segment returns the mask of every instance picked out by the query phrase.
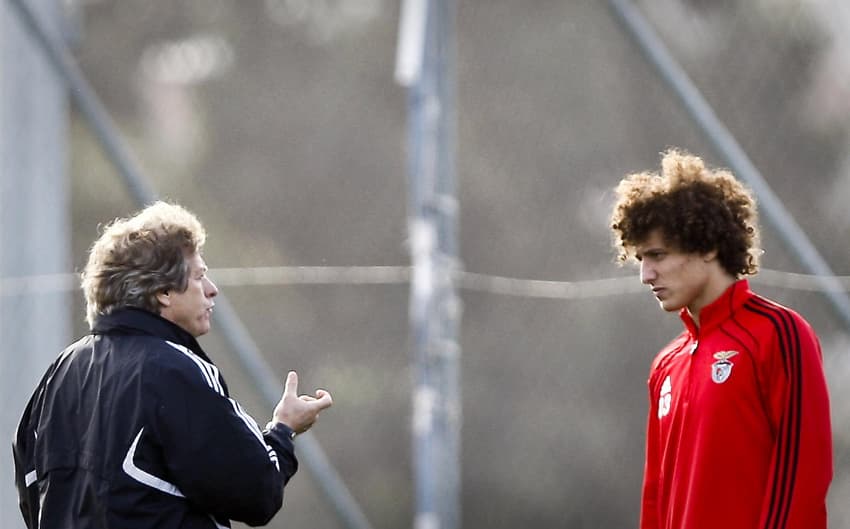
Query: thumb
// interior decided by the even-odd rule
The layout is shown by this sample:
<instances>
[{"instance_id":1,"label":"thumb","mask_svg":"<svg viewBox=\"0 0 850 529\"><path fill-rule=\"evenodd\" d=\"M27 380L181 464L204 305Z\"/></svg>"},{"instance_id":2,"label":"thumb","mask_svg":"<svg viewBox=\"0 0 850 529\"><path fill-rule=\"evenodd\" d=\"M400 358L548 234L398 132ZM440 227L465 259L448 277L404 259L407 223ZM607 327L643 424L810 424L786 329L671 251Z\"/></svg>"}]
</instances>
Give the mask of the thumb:
<instances>
[{"instance_id":1,"label":"thumb","mask_svg":"<svg viewBox=\"0 0 850 529\"><path fill-rule=\"evenodd\" d=\"M297 397L298 381L298 374L294 371L289 371L286 381L285 392L293 395Z\"/></svg>"}]
</instances>

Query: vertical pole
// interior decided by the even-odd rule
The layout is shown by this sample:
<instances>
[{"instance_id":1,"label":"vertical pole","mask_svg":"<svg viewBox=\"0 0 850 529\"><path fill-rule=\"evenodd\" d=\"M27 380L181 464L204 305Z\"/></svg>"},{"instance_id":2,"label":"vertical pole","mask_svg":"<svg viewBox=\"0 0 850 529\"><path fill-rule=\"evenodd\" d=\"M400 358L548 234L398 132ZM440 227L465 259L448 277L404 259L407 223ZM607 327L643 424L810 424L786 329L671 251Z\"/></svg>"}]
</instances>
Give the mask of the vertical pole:
<instances>
[{"instance_id":1,"label":"vertical pole","mask_svg":"<svg viewBox=\"0 0 850 529\"><path fill-rule=\"evenodd\" d=\"M0 2L0 277L63 273L71 268L68 222L70 205L67 175L67 95L63 84L10 11L6 2ZM0 396L3 403L0 413L0 447L5 455L0 460L0 527L15 529L24 527L12 478L14 474L10 452L10 443L20 415L32 390L48 365L71 338L69 295L66 291L15 291L0 293ZM58 0L31 0L30 4L48 23L50 32L61 39L62 14Z\"/></svg>"},{"instance_id":2,"label":"vertical pole","mask_svg":"<svg viewBox=\"0 0 850 529\"><path fill-rule=\"evenodd\" d=\"M415 497L415 529L458 529L460 525L460 433L461 415L459 327L461 307L454 279L460 265L457 239L458 209L455 168L455 0L407 0L403 6L396 71L397 80L408 88L409 112L408 172L409 176L409 229L413 270L411 281L410 315L414 382L413 411L413 462Z\"/></svg>"}]
</instances>

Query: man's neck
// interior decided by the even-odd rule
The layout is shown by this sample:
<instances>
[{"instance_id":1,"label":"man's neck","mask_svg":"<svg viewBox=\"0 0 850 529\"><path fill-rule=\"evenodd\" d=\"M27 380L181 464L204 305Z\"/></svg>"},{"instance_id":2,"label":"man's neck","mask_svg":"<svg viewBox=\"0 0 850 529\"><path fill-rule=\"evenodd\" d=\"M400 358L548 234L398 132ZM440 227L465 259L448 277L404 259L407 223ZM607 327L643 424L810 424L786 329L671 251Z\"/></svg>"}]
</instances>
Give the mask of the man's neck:
<instances>
[{"instance_id":1,"label":"man's neck","mask_svg":"<svg viewBox=\"0 0 850 529\"><path fill-rule=\"evenodd\" d=\"M705 288L702 293L692 304L688 306L688 310L697 328L700 326L700 311L705 307L709 305L719 298L731 285L735 283L736 278L723 271L711 277L713 278L707 283Z\"/></svg>"}]
</instances>

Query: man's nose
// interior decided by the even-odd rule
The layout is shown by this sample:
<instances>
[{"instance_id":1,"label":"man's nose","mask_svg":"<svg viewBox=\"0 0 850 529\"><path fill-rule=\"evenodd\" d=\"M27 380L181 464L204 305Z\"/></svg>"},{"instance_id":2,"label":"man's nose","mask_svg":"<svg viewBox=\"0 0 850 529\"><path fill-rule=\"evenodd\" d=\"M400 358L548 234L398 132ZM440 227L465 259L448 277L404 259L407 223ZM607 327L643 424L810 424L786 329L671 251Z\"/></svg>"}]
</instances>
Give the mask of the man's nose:
<instances>
[{"instance_id":1,"label":"man's nose","mask_svg":"<svg viewBox=\"0 0 850 529\"><path fill-rule=\"evenodd\" d=\"M208 283L206 291L207 297L211 297L210 298L214 297L218 294L218 290L215 284L208 278L206 279Z\"/></svg>"},{"instance_id":2,"label":"man's nose","mask_svg":"<svg viewBox=\"0 0 850 529\"><path fill-rule=\"evenodd\" d=\"M640 279L643 284L649 284L656 279L656 273L653 267L645 261L641 261L640 268Z\"/></svg>"}]
</instances>

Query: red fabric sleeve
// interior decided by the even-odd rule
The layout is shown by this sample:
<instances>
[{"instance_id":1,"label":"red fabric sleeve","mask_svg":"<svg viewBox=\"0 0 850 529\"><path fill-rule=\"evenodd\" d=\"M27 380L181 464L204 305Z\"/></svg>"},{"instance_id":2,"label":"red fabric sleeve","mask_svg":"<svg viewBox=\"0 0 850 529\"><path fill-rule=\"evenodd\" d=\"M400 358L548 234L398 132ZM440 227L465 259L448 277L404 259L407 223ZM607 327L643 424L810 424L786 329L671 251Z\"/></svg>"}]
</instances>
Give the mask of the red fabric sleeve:
<instances>
[{"instance_id":1,"label":"red fabric sleeve","mask_svg":"<svg viewBox=\"0 0 850 529\"><path fill-rule=\"evenodd\" d=\"M643 482L640 521L640 529L659 529L658 508L659 475L660 465L659 459L658 410L658 393L655 389L657 383L651 374L648 384L649 400L649 408L647 422L646 456Z\"/></svg>"},{"instance_id":2,"label":"red fabric sleeve","mask_svg":"<svg viewBox=\"0 0 850 529\"><path fill-rule=\"evenodd\" d=\"M822 354L817 338L808 324L795 313L784 309L773 312L776 332L773 342L764 342L766 360L762 368L762 375L766 383L764 387L768 417L776 433L767 485L763 499L759 529L823 529L827 528L826 493L833 474L832 440L827 387L823 369Z\"/></svg>"}]
</instances>

